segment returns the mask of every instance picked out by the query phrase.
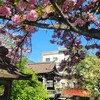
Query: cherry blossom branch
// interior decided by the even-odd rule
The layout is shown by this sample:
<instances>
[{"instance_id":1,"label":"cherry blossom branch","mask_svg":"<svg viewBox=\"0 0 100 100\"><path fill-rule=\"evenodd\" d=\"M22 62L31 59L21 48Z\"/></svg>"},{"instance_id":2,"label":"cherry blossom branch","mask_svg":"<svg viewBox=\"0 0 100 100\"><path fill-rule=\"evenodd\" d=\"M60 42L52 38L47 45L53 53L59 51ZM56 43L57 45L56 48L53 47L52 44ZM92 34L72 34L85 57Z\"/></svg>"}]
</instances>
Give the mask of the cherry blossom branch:
<instances>
[{"instance_id":1,"label":"cherry blossom branch","mask_svg":"<svg viewBox=\"0 0 100 100\"><path fill-rule=\"evenodd\" d=\"M44 24L35 22L31 22L25 21L25 25L26 24L38 27L43 28L52 29L56 29L65 30L72 31L76 32L76 31L69 28L68 25L66 25L62 24L64 25L59 24L61 25L55 24L51 25L53 24ZM89 31L84 34L83 32L80 33L79 31L77 32L83 35L86 36L97 39L100 39L100 30L99 29L95 29L93 28L89 30L87 30ZM81 27L81 29L82 29L82 28Z\"/></svg>"},{"instance_id":2,"label":"cherry blossom branch","mask_svg":"<svg viewBox=\"0 0 100 100\"><path fill-rule=\"evenodd\" d=\"M38 23L37 21L33 22L34 21L28 21L26 20L22 23L29 25L39 27L41 28L54 29L67 30L79 33L82 35L97 39L100 39L100 30L99 29L95 29L93 28L89 30L85 31L87 32L81 30L84 28L80 28L80 30L73 26L68 20L69 19L66 19L65 15L61 12L63 11L60 12L59 10L60 15L63 15L61 16L65 21L66 22L64 26L64 24L46 24ZM0 16L0 18L2 18L6 20L10 20L9 21L11 20L10 16L9 18L4 16Z\"/></svg>"},{"instance_id":3,"label":"cherry blossom branch","mask_svg":"<svg viewBox=\"0 0 100 100\"><path fill-rule=\"evenodd\" d=\"M24 23L30 25L42 28L53 29L58 29L65 30L69 30L69 27L67 25L55 24L46 24L34 22L25 21Z\"/></svg>"},{"instance_id":4,"label":"cherry blossom branch","mask_svg":"<svg viewBox=\"0 0 100 100\"><path fill-rule=\"evenodd\" d=\"M73 30L72 26L71 29L69 25L65 25L63 24L64 25L60 24L52 24L54 25L50 24L44 24L36 22L30 21L25 20L23 23L29 25L39 27L41 28L54 29L67 30L77 32L85 36L92 37L90 38L100 39L100 30L99 29L95 29L93 28L89 30L87 31L89 32L77 31ZM0 16L0 18L2 18L7 20L11 20L12 19L8 18ZM75 27L74 26L74 28L75 28ZM82 28L81 29L82 31Z\"/></svg>"},{"instance_id":5,"label":"cherry blossom branch","mask_svg":"<svg viewBox=\"0 0 100 100\"><path fill-rule=\"evenodd\" d=\"M16 55L19 49L20 47L21 49L21 45L22 46L24 42L27 37L27 36L29 33L30 32L26 32L26 33L18 45L16 45L17 49L13 48L15 49L15 53L13 57L15 58ZM14 63L14 60L16 59L12 59L11 63Z\"/></svg>"},{"instance_id":6,"label":"cherry blossom branch","mask_svg":"<svg viewBox=\"0 0 100 100\"><path fill-rule=\"evenodd\" d=\"M61 17L62 17L62 19L64 19L64 23L68 25L72 31L79 33L82 35L88 36L93 38L100 39L100 30L97 30L97 29L90 29L90 30L85 30L85 31L83 31L77 28L70 23L69 20L66 18L66 16L63 14L62 10L60 8L58 5L54 0L50 0L51 3L54 7L57 10ZM95 31L96 33L94 34ZM92 30L92 31L91 30ZM91 32L91 33L90 33Z\"/></svg>"}]
</instances>

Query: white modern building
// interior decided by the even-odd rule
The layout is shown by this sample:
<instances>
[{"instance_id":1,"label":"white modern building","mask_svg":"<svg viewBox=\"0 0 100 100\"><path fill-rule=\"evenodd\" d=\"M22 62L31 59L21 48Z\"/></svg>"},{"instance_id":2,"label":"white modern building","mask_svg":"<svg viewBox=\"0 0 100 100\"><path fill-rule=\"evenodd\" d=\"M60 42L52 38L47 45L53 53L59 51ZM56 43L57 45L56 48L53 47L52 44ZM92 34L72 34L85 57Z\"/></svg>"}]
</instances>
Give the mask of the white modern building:
<instances>
[{"instance_id":1,"label":"white modern building","mask_svg":"<svg viewBox=\"0 0 100 100\"><path fill-rule=\"evenodd\" d=\"M67 59L69 57L64 55L64 51L66 51L66 49L64 47L63 49L55 50L57 51L44 52L42 54L42 62L50 62L55 61L57 67L58 65L59 67L59 65L63 59Z\"/></svg>"}]
</instances>

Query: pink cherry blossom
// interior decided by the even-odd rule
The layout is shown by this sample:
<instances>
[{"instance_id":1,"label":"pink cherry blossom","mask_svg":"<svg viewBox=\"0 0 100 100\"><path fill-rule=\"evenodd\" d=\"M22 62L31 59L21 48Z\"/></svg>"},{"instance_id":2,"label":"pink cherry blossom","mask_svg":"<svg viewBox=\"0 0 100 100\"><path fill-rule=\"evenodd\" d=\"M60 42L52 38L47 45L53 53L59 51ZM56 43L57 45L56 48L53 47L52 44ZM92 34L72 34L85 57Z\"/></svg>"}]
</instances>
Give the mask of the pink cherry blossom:
<instances>
[{"instance_id":1,"label":"pink cherry blossom","mask_svg":"<svg viewBox=\"0 0 100 100\"><path fill-rule=\"evenodd\" d=\"M27 7L28 12L29 11L35 8L36 7L32 4L28 4Z\"/></svg>"},{"instance_id":2,"label":"pink cherry blossom","mask_svg":"<svg viewBox=\"0 0 100 100\"><path fill-rule=\"evenodd\" d=\"M48 5L50 3L49 0L42 0L44 6Z\"/></svg>"},{"instance_id":3,"label":"pink cherry blossom","mask_svg":"<svg viewBox=\"0 0 100 100\"><path fill-rule=\"evenodd\" d=\"M34 4L36 3L36 0L28 0L29 3Z\"/></svg>"},{"instance_id":4,"label":"pink cherry blossom","mask_svg":"<svg viewBox=\"0 0 100 100\"><path fill-rule=\"evenodd\" d=\"M30 48L26 48L25 51L26 53L30 53L31 52Z\"/></svg>"},{"instance_id":5,"label":"pink cherry blossom","mask_svg":"<svg viewBox=\"0 0 100 100\"><path fill-rule=\"evenodd\" d=\"M4 16L4 12L3 7L0 7L0 16Z\"/></svg>"},{"instance_id":6,"label":"pink cherry blossom","mask_svg":"<svg viewBox=\"0 0 100 100\"><path fill-rule=\"evenodd\" d=\"M92 15L92 14L88 12L87 14L88 18L88 21L93 22L97 19Z\"/></svg>"},{"instance_id":7,"label":"pink cherry blossom","mask_svg":"<svg viewBox=\"0 0 100 100\"><path fill-rule=\"evenodd\" d=\"M81 18L77 18L75 22L73 24L74 26L79 25L83 26L86 22L86 20L82 20Z\"/></svg>"},{"instance_id":8,"label":"pink cherry blossom","mask_svg":"<svg viewBox=\"0 0 100 100\"><path fill-rule=\"evenodd\" d=\"M3 10L4 15L11 15L11 9L9 7L5 6L4 5Z\"/></svg>"},{"instance_id":9,"label":"pink cherry blossom","mask_svg":"<svg viewBox=\"0 0 100 100\"><path fill-rule=\"evenodd\" d=\"M77 0L75 7L76 9L80 7L86 0Z\"/></svg>"},{"instance_id":10,"label":"pink cherry blossom","mask_svg":"<svg viewBox=\"0 0 100 100\"><path fill-rule=\"evenodd\" d=\"M54 40L50 40L50 43L54 44L56 41Z\"/></svg>"},{"instance_id":11,"label":"pink cherry blossom","mask_svg":"<svg viewBox=\"0 0 100 100\"><path fill-rule=\"evenodd\" d=\"M38 18L38 13L34 10L32 10L28 12L27 11L26 18L28 21L36 21Z\"/></svg>"},{"instance_id":12,"label":"pink cherry blossom","mask_svg":"<svg viewBox=\"0 0 100 100\"><path fill-rule=\"evenodd\" d=\"M24 11L24 10L26 7L26 3L22 1L20 1L17 6L18 9L22 11Z\"/></svg>"},{"instance_id":13,"label":"pink cherry blossom","mask_svg":"<svg viewBox=\"0 0 100 100\"><path fill-rule=\"evenodd\" d=\"M18 61L18 57L15 57L14 60L14 62L12 63L17 64L19 60Z\"/></svg>"},{"instance_id":14,"label":"pink cherry blossom","mask_svg":"<svg viewBox=\"0 0 100 100\"><path fill-rule=\"evenodd\" d=\"M9 3L12 3L12 0L5 0Z\"/></svg>"},{"instance_id":15,"label":"pink cherry blossom","mask_svg":"<svg viewBox=\"0 0 100 100\"><path fill-rule=\"evenodd\" d=\"M11 15L11 11L9 7L5 6L4 7L0 7L0 16L4 16Z\"/></svg>"},{"instance_id":16,"label":"pink cherry blossom","mask_svg":"<svg viewBox=\"0 0 100 100\"><path fill-rule=\"evenodd\" d=\"M66 3L69 5L76 4L76 1L78 0L66 0Z\"/></svg>"},{"instance_id":17,"label":"pink cherry blossom","mask_svg":"<svg viewBox=\"0 0 100 100\"><path fill-rule=\"evenodd\" d=\"M28 30L33 33L37 31L36 30L34 26L30 26L29 25Z\"/></svg>"},{"instance_id":18,"label":"pink cherry blossom","mask_svg":"<svg viewBox=\"0 0 100 100\"><path fill-rule=\"evenodd\" d=\"M11 16L13 17L11 18L13 23L16 25L20 25L21 24L21 20L19 15L13 15L15 16Z\"/></svg>"},{"instance_id":19,"label":"pink cherry blossom","mask_svg":"<svg viewBox=\"0 0 100 100\"><path fill-rule=\"evenodd\" d=\"M98 0L90 0L94 3Z\"/></svg>"}]
</instances>

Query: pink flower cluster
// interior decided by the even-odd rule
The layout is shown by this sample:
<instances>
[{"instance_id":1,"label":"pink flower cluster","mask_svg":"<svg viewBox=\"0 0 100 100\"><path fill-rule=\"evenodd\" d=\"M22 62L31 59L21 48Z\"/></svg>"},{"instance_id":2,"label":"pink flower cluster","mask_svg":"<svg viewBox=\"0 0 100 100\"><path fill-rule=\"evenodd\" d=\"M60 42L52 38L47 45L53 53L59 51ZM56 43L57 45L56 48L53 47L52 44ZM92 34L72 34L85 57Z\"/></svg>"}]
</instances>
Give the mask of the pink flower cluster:
<instances>
[{"instance_id":1,"label":"pink flower cluster","mask_svg":"<svg viewBox=\"0 0 100 100\"><path fill-rule=\"evenodd\" d=\"M29 3L34 4L36 3L36 0L28 0Z\"/></svg>"},{"instance_id":2,"label":"pink flower cluster","mask_svg":"<svg viewBox=\"0 0 100 100\"><path fill-rule=\"evenodd\" d=\"M76 4L76 0L66 0L66 5L68 5L72 6L74 4L75 5Z\"/></svg>"},{"instance_id":3,"label":"pink flower cluster","mask_svg":"<svg viewBox=\"0 0 100 100\"><path fill-rule=\"evenodd\" d=\"M42 0L42 1L44 5L45 6L49 4L50 3L49 0Z\"/></svg>"},{"instance_id":4,"label":"pink flower cluster","mask_svg":"<svg viewBox=\"0 0 100 100\"><path fill-rule=\"evenodd\" d=\"M34 26L30 26L29 25L28 30L33 33L36 32L36 28Z\"/></svg>"},{"instance_id":5,"label":"pink flower cluster","mask_svg":"<svg viewBox=\"0 0 100 100\"><path fill-rule=\"evenodd\" d=\"M17 10L20 10L20 12L25 10L26 6L26 3L22 1L20 1L17 6Z\"/></svg>"},{"instance_id":6,"label":"pink flower cluster","mask_svg":"<svg viewBox=\"0 0 100 100\"><path fill-rule=\"evenodd\" d=\"M2 7L0 6L0 16L5 16L9 15L7 16L11 15L11 11L9 7L6 6Z\"/></svg>"},{"instance_id":7,"label":"pink flower cluster","mask_svg":"<svg viewBox=\"0 0 100 100\"><path fill-rule=\"evenodd\" d=\"M6 3L11 3L13 1L11 0L5 0L8 2Z\"/></svg>"},{"instance_id":8,"label":"pink flower cluster","mask_svg":"<svg viewBox=\"0 0 100 100\"><path fill-rule=\"evenodd\" d=\"M38 13L34 10L32 10L28 12L27 11L26 18L28 21L36 21L38 18Z\"/></svg>"},{"instance_id":9,"label":"pink flower cluster","mask_svg":"<svg viewBox=\"0 0 100 100\"><path fill-rule=\"evenodd\" d=\"M73 24L74 26L78 25L83 26L86 22L86 20L82 20L81 18L77 18L75 22Z\"/></svg>"},{"instance_id":10,"label":"pink flower cluster","mask_svg":"<svg viewBox=\"0 0 100 100\"><path fill-rule=\"evenodd\" d=\"M25 50L24 48L24 52L29 53L31 52L30 48L26 48Z\"/></svg>"},{"instance_id":11,"label":"pink flower cluster","mask_svg":"<svg viewBox=\"0 0 100 100\"><path fill-rule=\"evenodd\" d=\"M13 23L16 25L20 25L21 24L21 20L19 15L13 15L15 16L11 16L13 17L11 18Z\"/></svg>"},{"instance_id":12,"label":"pink flower cluster","mask_svg":"<svg viewBox=\"0 0 100 100\"><path fill-rule=\"evenodd\" d=\"M35 6L33 4L29 3L27 7L28 12L29 11L35 8Z\"/></svg>"},{"instance_id":13,"label":"pink flower cluster","mask_svg":"<svg viewBox=\"0 0 100 100\"><path fill-rule=\"evenodd\" d=\"M65 1L62 7L63 12L71 12L72 11L75 4L76 4L76 0L65 0Z\"/></svg>"},{"instance_id":14,"label":"pink flower cluster","mask_svg":"<svg viewBox=\"0 0 100 100\"><path fill-rule=\"evenodd\" d=\"M87 13L88 19L88 21L93 22L97 19L90 13Z\"/></svg>"},{"instance_id":15,"label":"pink flower cluster","mask_svg":"<svg viewBox=\"0 0 100 100\"><path fill-rule=\"evenodd\" d=\"M23 37L19 35L15 37L14 37L12 41L13 44L18 45L21 41Z\"/></svg>"},{"instance_id":16,"label":"pink flower cluster","mask_svg":"<svg viewBox=\"0 0 100 100\"><path fill-rule=\"evenodd\" d=\"M98 0L90 0L94 3Z\"/></svg>"},{"instance_id":17,"label":"pink flower cluster","mask_svg":"<svg viewBox=\"0 0 100 100\"><path fill-rule=\"evenodd\" d=\"M77 9L87 0L77 0L75 7Z\"/></svg>"}]
</instances>

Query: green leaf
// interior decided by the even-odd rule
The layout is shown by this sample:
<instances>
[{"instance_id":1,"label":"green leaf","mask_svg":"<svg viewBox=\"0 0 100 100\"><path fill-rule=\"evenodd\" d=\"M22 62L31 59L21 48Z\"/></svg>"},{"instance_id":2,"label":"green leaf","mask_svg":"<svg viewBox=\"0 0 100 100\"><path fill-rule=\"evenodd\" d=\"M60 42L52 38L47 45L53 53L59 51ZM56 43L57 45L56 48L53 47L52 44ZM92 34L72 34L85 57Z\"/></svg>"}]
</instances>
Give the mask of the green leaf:
<instances>
[{"instance_id":1,"label":"green leaf","mask_svg":"<svg viewBox=\"0 0 100 100\"><path fill-rule=\"evenodd\" d=\"M40 19L42 15L42 6L40 5L35 8L37 9L35 9L39 16L38 19Z\"/></svg>"},{"instance_id":2,"label":"green leaf","mask_svg":"<svg viewBox=\"0 0 100 100\"><path fill-rule=\"evenodd\" d=\"M18 5L18 4L20 0L14 0L14 4L17 5Z\"/></svg>"},{"instance_id":3,"label":"green leaf","mask_svg":"<svg viewBox=\"0 0 100 100\"><path fill-rule=\"evenodd\" d=\"M0 6L4 6L4 1L0 0Z\"/></svg>"},{"instance_id":4,"label":"green leaf","mask_svg":"<svg viewBox=\"0 0 100 100\"><path fill-rule=\"evenodd\" d=\"M11 100L47 100L48 96L46 90L44 88L42 83L38 81L38 77L32 70L25 67L27 64L27 59L28 58L24 57L21 62L18 63L17 66L20 70L21 69L22 72L27 74L28 74L28 73L33 75L31 76L33 76L31 80L14 80L13 83L12 92L11 96Z\"/></svg>"}]
</instances>

